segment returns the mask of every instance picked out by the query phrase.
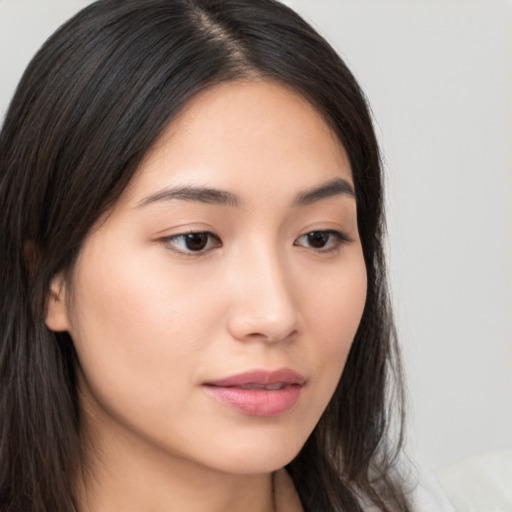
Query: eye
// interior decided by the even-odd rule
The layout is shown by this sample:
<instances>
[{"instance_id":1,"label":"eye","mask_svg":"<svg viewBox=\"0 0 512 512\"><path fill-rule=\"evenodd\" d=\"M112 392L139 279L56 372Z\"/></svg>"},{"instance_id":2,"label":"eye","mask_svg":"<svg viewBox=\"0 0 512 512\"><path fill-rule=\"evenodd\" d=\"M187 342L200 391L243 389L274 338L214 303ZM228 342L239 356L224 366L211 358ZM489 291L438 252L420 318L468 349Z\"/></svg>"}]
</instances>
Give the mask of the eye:
<instances>
[{"instance_id":1,"label":"eye","mask_svg":"<svg viewBox=\"0 0 512 512\"><path fill-rule=\"evenodd\" d=\"M161 240L172 250L179 253L188 254L207 252L208 250L222 246L220 238L212 232L191 232L169 236Z\"/></svg>"},{"instance_id":2,"label":"eye","mask_svg":"<svg viewBox=\"0 0 512 512\"><path fill-rule=\"evenodd\" d=\"M325 252L338 249L342 245L351 241L349 237L340 231L332 230L319 230L317 231L312 231L298 237L294 243L294 245L302 246Z\"/></svg>"}]
</instances>

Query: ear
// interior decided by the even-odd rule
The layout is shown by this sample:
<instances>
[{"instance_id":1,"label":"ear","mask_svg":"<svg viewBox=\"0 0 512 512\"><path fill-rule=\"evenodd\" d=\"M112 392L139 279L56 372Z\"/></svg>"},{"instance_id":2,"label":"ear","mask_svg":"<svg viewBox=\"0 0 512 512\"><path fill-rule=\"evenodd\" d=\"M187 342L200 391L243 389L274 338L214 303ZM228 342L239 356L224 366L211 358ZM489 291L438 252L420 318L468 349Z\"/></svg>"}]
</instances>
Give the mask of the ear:
<instances>
[{"instance_id":1,"label":"ear","mask_svg":"<svg viewBox=\"0 0 512 512\"><path fill-rule=\"evenodd\" d=\"M46 326L53 331L68 331L70 326L66 296L66 286L63 274L58 274L52 279L48 296L47 301L45 320Z\"/></svg>"}]
</instances>

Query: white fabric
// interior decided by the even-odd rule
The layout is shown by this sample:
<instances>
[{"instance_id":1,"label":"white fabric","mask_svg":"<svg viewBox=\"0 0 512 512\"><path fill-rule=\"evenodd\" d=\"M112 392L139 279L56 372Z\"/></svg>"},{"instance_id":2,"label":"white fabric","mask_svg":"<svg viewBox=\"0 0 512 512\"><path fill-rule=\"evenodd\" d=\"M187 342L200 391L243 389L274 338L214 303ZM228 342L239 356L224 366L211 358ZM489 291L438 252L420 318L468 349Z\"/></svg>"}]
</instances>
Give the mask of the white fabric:
<instances>
[{"instance_id":1,"label":"white fabric","mask_svg":"<svg viewBox=\"0 0 512 512\"><path fill-rule=\"evenodd\" d=\"M455 508L456 512L512 512L512 448L486 453L460 461L436 472L439 481Z\"/></svg>"}]
</instances>

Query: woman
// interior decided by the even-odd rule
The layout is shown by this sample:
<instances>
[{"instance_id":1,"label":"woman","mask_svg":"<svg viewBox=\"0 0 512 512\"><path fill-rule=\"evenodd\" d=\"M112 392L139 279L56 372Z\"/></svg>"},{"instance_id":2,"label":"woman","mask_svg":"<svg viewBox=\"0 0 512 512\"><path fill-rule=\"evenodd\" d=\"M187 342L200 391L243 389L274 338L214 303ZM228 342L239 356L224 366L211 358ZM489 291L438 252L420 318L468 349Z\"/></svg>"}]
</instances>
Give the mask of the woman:
<instances>
[{"instance_id":1,"label":"woman","mask_svg":"<svg viewBox=\"0 0 512 512\"><path fill-rule=\"evenodd\" d=\"M54 34L29 65L9 109L0 138L1 253L2 260L0 505L1 511L209 510L304 511L411 511L409 491L396 467L402 441L402 394L400 368L387 295L383 251L382 190L379 153L365 99L349 70L326 42L291 10L273 0L100 0L82 11ZM392 424L391 403L399 421Z\"/></svg>"}]
</instances>

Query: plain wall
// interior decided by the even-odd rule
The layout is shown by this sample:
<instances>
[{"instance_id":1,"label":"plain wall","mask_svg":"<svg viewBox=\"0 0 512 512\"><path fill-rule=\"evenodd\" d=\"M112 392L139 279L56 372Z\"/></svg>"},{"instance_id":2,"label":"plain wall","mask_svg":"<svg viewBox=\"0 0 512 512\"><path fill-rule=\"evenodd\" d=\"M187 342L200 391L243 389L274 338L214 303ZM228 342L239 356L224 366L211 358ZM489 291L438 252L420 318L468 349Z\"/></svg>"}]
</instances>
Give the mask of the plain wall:
<instances>
[{"instance_id":1,"label":"plain wall","mask_svg":"<svg viewBox=\"0 0 512 512\"><path fill-rule=\"evenodd\" d=\"M333 43L359 79L370 100L383 149L387 178L390 273L399 333L404 348L411 400L410 450L431 470L475 453L512 444L512 46L512 4L506 0L448 1L288 0L288 4L304 15ZM81 0L0 0L0 117L4 113L19 78L32 54L55 28L77 10L91 2Z\"/></svg>"}]
</instances>

